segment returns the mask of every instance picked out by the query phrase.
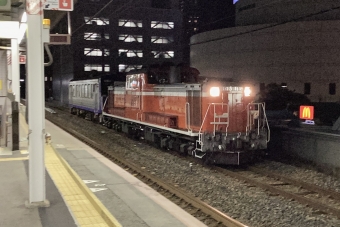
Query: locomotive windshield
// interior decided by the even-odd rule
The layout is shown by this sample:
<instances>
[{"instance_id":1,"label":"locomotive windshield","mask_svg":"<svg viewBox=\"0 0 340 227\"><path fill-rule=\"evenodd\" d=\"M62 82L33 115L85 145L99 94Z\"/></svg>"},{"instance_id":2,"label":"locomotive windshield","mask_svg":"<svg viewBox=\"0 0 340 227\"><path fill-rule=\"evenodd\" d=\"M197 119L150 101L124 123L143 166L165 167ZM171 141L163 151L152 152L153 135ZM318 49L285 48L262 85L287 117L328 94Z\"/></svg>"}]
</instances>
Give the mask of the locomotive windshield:
<instances>
[{"instance_id":1,"label":"locomotive windshield","mask_svg":"<svg viewBox=\"0 0 340 227\"><path fill-rule=\"evenodd\" d=\"M129 89L135 89L139 88L140 84L140 74L133 74L131 75L127 75L126 80L126 88Z\"/></svg>"}]
</instances>

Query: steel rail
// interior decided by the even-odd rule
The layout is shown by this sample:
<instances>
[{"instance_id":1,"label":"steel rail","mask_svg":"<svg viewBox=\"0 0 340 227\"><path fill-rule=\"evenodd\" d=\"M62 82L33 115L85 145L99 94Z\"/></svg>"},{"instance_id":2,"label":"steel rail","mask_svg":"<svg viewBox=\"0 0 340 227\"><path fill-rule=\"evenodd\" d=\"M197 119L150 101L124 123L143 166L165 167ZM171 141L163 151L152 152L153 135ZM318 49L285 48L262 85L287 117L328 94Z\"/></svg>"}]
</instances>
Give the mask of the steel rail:
<instances>
[{"instance_id":1,"label":"steel rail","mask_svg":"<svg viewBox=\"0 0 340 227\"><path fill-rule=\"evenodd\" d=\"M161 179L153 175L142 169L133 163L126 160L117 154L113 154L106 152L106 148L103 146L83 135L79 133L74 130L70 129L54 120L46 115L46 119L50 121L80 140L90 146L109 159L117 164L129 169L130 172L134 172L140 175L141 178L145 178L142 180L149 185L155 186L156 184L160 193L161 189L179 198L179 201L184 201L187 203L186 206L190 205L195 208L195 212L191 213L194 217L196 212L201 212L205 214L205 219L213 219L215 223L208 224L211 226L218 226L220 227L224 226L229 227L249 227L230 217L218 210L205 203L199 199L187 193L181 189L171 185L165 182Z\"/></svg>"},{"instance_id":2,"label":"steel rail","mask_svg":"<svg viewBox=\"0 0 340 227\"><path fill-rule=\"evenodd\" d=\"M265 171L255 167L249 167L248 169L252 171L253 172L268 176L274 178L279 179L282 181L290 184L299 186L309 191L315 192L321 195L330 197L340 202L340 193L333 190L328 190L316 185L305 182L290 178L287 177L277 173Z\"/></svg>"},{"instance_id":3,"label":"steel rail","mask_svg":"<svg viewBox=\"0 0 340 227\"><path fill-rule=\"evenodd\" d=\"M236 179L238 179L248 183L249 184L263 189L277 195L280 195L286 198L291 199L325 213L332 214L339 218L340 218L340 209L335 208L319 202L316 200L304 197L304 196L297 194L278 188L274 186L273 187L271 183L266 183L262 181L259 181L247 176L237 172L224 169L225 168L215 167L217 170L227 175Z\"/></svg>"}]
</instances>

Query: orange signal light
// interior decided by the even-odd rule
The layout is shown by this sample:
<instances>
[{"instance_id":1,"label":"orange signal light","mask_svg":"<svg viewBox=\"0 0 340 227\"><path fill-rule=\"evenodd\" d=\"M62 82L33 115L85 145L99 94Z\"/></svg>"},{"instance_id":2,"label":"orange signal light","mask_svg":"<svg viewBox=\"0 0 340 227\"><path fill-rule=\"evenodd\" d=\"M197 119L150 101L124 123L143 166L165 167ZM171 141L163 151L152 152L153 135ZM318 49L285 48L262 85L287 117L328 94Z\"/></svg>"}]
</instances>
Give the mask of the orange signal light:
<instances>
[{"instance_id":1,"label":"orange signal light","mask_svg":"<svg viewBox=\"0 0 340 227\"><path fill-rule=\"evenodd\" d=\"M311 120L314 118L314 106L300 106L300 111L299 115L300 119Z\"/></svg>"}]
</instances>

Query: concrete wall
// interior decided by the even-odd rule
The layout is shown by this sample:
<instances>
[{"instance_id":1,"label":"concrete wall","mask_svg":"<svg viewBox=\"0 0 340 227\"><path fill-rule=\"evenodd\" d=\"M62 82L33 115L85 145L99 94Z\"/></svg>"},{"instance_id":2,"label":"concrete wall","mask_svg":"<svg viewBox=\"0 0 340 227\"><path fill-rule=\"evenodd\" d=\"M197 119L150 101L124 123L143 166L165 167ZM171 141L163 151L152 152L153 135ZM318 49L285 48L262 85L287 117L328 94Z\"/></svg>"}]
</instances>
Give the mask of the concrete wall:
<instances>
[{"instance_id":1,"label":"concrete wall","mask_svg":"<svg viewBox=\"0 0 340 227\"><path fill-rule=\"evenodd\" d=\"M281 140L281 151L285 154L292 156L298 157L303 160L313 163L317 166L321 167L325 170L329 170L337 173L338 175L340 172L340 135L334 134L315 132L310 131L301 129L292 129L285 131L281 132L280 138ZM274 137L278 135L275 133ZM275 150L279 151L280 149Z\"/></svg>"},{"instance_id":2,"label":"concrete wall","mask_svg":"<svg viewBox=\"0 0 340 227\"><path fill-rule=\"evenodd\" d=\"M338 40L340 36L340 20L334 21L313 21L293 22L277 26L268 24L230 28L212 31L195 35L191 38L191 66L195 67L201 72L201 76L208 77L230 78L236 81L245 81L250 82L259 89L259 83L287 83L289 89L300 93L304 93L304 83L311 83L311 94L307 96L314 102L340 102L340 43ZM336 83L336 95L329 95L329 83Z\"/></svg>"}]
</instances>

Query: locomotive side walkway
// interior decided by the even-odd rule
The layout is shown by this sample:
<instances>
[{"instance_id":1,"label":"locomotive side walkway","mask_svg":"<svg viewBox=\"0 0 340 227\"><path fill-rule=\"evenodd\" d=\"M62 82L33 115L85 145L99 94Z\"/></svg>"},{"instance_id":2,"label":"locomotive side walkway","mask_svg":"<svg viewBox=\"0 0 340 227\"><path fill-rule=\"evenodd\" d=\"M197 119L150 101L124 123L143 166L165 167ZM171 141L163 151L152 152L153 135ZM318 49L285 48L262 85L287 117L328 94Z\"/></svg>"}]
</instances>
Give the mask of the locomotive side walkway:
<instances>
[{"instance_id":1,"label":"locomotive side walkway","mask_svg":"<svg viewBox=\"0 0 340 227\"><path fill-rule=\"evenodd\" d=\"M26 136L27 128L23 114L20 114L20 150L11 152L5 149L0 149L0 227L20 226L49 227L101 226L172 227L178 227L191 226L200 227L205 225L149 187L119 167L112 163L89 147L46 120L46 131L52 135L52 144L47 144L45 149L46 177L46 199L50 201L50 208L25 208L25 202L29 199L28 184L28 155L27 151L28 145Z\"/></svg>"}]
</instances>

